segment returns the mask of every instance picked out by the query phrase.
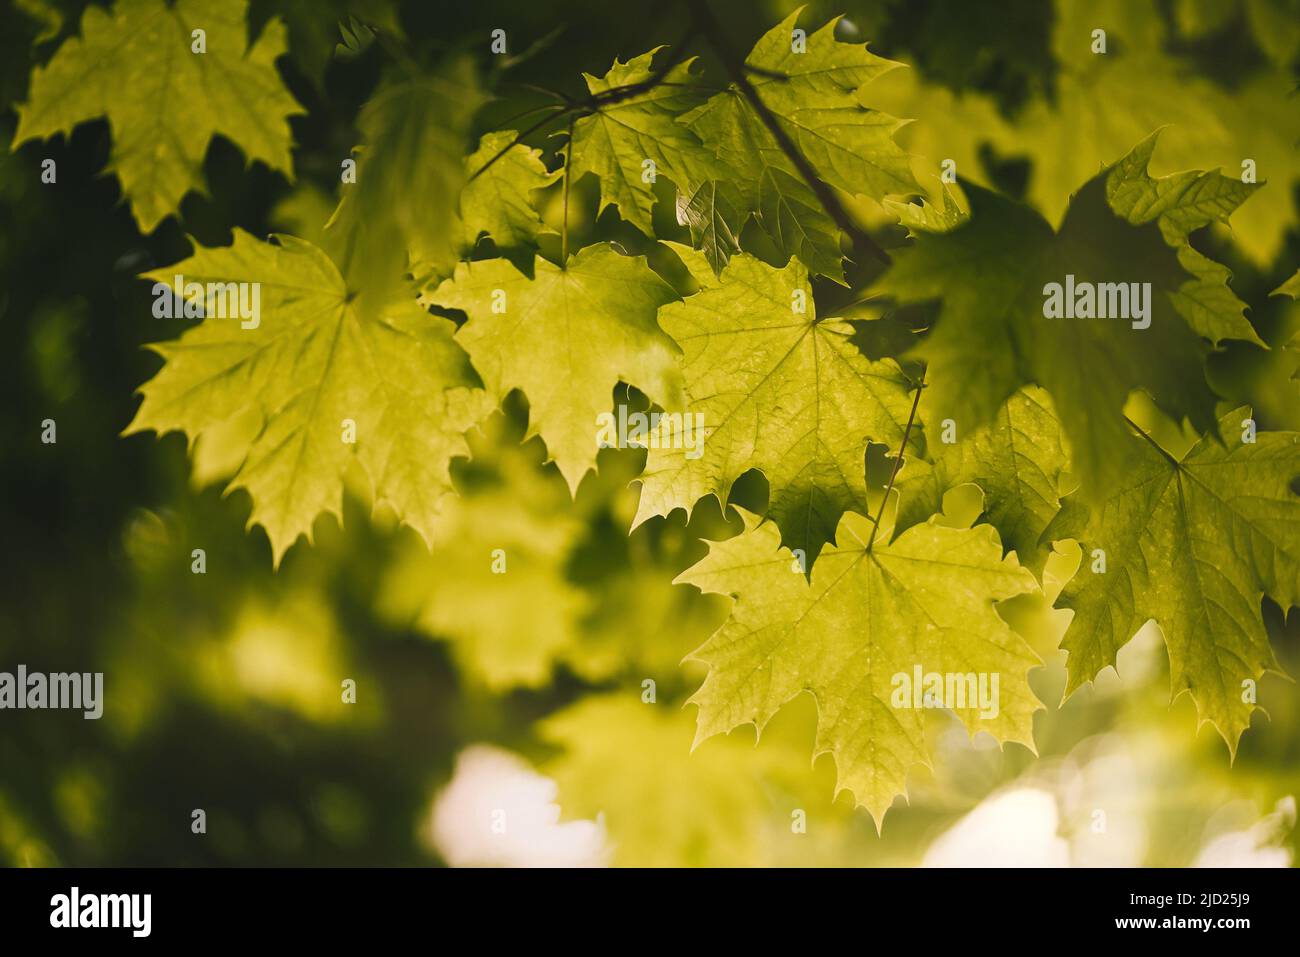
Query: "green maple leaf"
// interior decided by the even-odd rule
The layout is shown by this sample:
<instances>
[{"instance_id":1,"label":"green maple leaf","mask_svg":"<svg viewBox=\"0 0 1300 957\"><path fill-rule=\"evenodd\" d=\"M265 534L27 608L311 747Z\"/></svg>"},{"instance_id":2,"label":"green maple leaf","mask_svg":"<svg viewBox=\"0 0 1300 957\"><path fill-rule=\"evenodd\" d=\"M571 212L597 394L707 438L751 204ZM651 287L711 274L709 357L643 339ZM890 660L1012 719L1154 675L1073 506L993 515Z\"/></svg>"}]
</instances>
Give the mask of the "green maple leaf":
<instances>
[{"instance_id":1,"label":"green maple leaf","mask_svg":"<svg viewBox=\"0 0 1300 957\"><path fill-rule=\"evenodd\" d=\"M793 52L791 37L799 16L798 10L759 39L745 63L755 71L749 79L758 96L824 181L841 190L878 199L918 191L907 156L893 139L904 122L863 105L862 88L900 65L870 53L864 45L836 42L834 20L806 38L805 52ZM728 185L737 190L744 213L757 212L760 223L786 255L800 255L808 266L842 281L838 236L825 215L808 217L808 211L821 209L819 201L749 102L734 86L681 117L728 172Z\"/></svg>"},{"instance_id":2,"label":"green maple leaf","mask_svg":"<svg viewBox=\"0 0 1300 957\"><path fill-rule=\"evenodd\" d=\"M19 122L12 146L70 131L80 123L106 115L114 134L109 166L118 176L141 230L148 233L178 208L185 193L203 189L202 166L210 139L219 134L227 137L253 159L292 176L290 116L303 112L282 82L273 63L287 50L283 22L272 18L252 46L247 43L246 0L119 0L111 14L98 7L87 7L81 23L81 36L67 39L47 65L33 69L28 102L18 107ZM199 28L206 32L206 53L193 53L191 33Z\"/></svg>"},{"instance_id":3,"label":"green maple leaf","mask_svg":"<svg viewBox=\"0 0 1300 957\"><path fill-rule=\"evenodd\" d=\"M693 193L700 185L717 177L719 170L710 153L704 149L694 134L676 121L678 116L698 105L701 97L685 87L695 80L691 60L671 67L661 85L603 105L575 122L569 150L570 174L576 179L590 172L600 178L600 211L614 204L623 218L649 236L654 234L651 216L654 203L653 182L661 175L682 190ZM644 83L656 75L650 66L660 47L622 64L617 59L603 78L583 74L593 97L621 87ZM647 177L646 161L654 162L654 177Z\"/></svg>"},{"instance_id":4,"label":"green maple leaf","mask_svg":"<svg viewBox=\"0 0 1300 957\"><path fill-rule=\"evenodd\" d=\"M1057 602L1076 613L1061 643L1068 653L1069 693L1115 662L1118 651L1149 619L1158 622L1168 647L1173 696L1190 692L1202 721L1213 722L1233 753L1256 705L1245 694L1246 683L1280 668L1268 641L1261 613L1261 595L1268 595L1286 610L1300 599L1300 499L1291 488L1300 473L1300 433L1259 431L1254 442L1242 441L1249 409L1241 408L1220 421L1227 445L1208 435L1180 458L1173 457L1142 432L1112 452L1112 466L1122 480L1114 496L1090 510L1070 499L1047 533L1050 538L1077 538L1084 551L1083 563ZM1104 552L1104 572L1097 563L1097 548Z\"/></svg>"},{"instance_id":5,"label":"green maple leaf","mask_svg":"<svg viewBox=\"0 0 1300 957\"><path fill-rule=\"evenodd\" d=\"M992 422L951 445L936 441L942 431L929 425L931 462L919 459L907 462L901 471L896 486L901 496L895 530L899 533L941 511L944 493L964 483L974 483L984 492L984 518L997 529L1005 546L1015 550L1022 564L1040 573L1048 553L1040 543L1041 536L1059 510L1060 479L1068 464L1060 429L1049 395L1037 386L1021 388L1006 401Z\"/></svg>"},{"instance_id":6,"label":"green maple leaf","mask_svg":"<svg viewBox=\"0 0 1300 957\"><path fill-rule=\"evenodd\" d=\"M1261 342L1244 316L1244 305L1227 286L1228 270L1198 253L1186 242L1189 231L1225 218L1257 188L1216 173L1191 171L1153 180L1145 171L1156 141L1155 133L1078 191L1058 233L1033 210L970 185L971 216L963 223L934 232L917 229L915 246L901 251L879 287L904 302L943 299L942 313L932 332L916 350L930 362L930 406L940 418L952 418L964 432L991 421L1004 401L1024 383L1037 383L1049 391L1072 448L1073 464L1088 495L1101 495L1114 473L1106 463L1111 450L1129 438L1121 412L1130 390L1143 389L1167 412L1189 417L1200 430L1214 427L1214 397L1204 379L1204 360L1209 346L1227 338ZM1079 283L1151 283L1149 327L1141 330L1128 320L1045 318L1044 305L1048 283L1064 284L1068 273Z\"/></svg>"},{"instance_id":7,"label":"green maple leaf","mask_svg":"<svg viewBox=\"0 0 1300 957\"><path fill-rule=\"evenodd\" d=\"M803 549L810 563L832 535L845 509L869 510L864 462L868 440L898 446L911 405L908 382L893 359L872 362L849 341L854 331L846 321L817 318L805 267L797 259L778 270L746 254L733 257L717 280L695 260L693 272L705 285L697 294L659 310L660 324L681 348L687 416L703 416L703 442L693 448L683 420L663 419L656 441L651 441L635 524L680 507L690 511L698 500L711 493L725 504L733 482L751 467L763 471L770 485L769 514L777 523L788 546ZM692 254L676 247L690 267Z\"/></svg>"},{"instance_id":8,"label":"green maple leaf","mask_svg":"<svg viewBox=\"0 0 1300 957\"><path fill-rule=\"evenodd\" d=\"M427 302L468 313L469 320L456 335L497 401L517 387L530 401L530 436L539 433L573 492L596 461L600 415L611 410L613 387L620 381L635 386L665 408L679 408L682 401L673 345L655 321L658 308L676 297L671 287L649 268L644 257L628 257L607 243L584 247L562 269L538 256L531 279L504 258L457 264L455 275L424 296Z\"/></svg>"},{"instance_id":9,"label":"green maple leaf","mask_svg":"<svg viewBox=\"0 0 1300 957\"><path fill-rule=\"evenodd\" d=\"M375 497L428 539L444 497L450 493L449 460L469 453L462 434L488 411L488 403L464 352L455 344L451 322L425 313L412 299L393 302L374 319L363 318L336 267L320 249L291 237L280 237L280 245L266 244L237 229L232 247L197 250L189 260L145 275L170 287L176 274L193 283L260 283L260 318L255 328L243 328L252 321L216 317L220 293L201 292L193 299L204 304L209 317L174 341L153 346L166 362L161 371L140 389L145 400L125 433L183 431L192 439L248 413L259 417L262 425L229 487L248 489L254 503L249 523L266 527L276 564L300 535L311 537L312 522L324 511L340 517L345 471L355 454L371 480ZM355 423L355 445L344 440L344 419Z\"/></svg>"},{"instance_id":10,"label":"green maple leaf","mask_svg":"<svg viewBox=\"0 0 1300 957\"><path fill-rule=\"evenodd\" d=\"M540 159L541 151L519 144L511 145L516 137L515 131L505 130L486 134L481 138L478 150L465 160L466 175L471 176L481 170L481 174L467 182L460 194L460 213L463 224L465 245L471 249L484 234L489 235L498 248L510 248L536 244L539 235L550 230L542 221L533 202L532 192L549 186L560 178L560 171L549 172ZM500 158L488 165L500 153Z\"/></svg>"},{"instance_id":11,"label":"green maple leaf","mask_svg":"<svg viewBox=\"0 0 1300 957\"><path fill-rule=\"evenodd\" d=\"M1029 646L996 614L995 602L1038 590L1034 577L1011 556L1003 557L1001 544L990 525L958 530L933 524L914 526L890 541L888 528L871 540L872 521L854 513L844 515L833 546L826 547L807 581L795 556L782 546L775 528L742 511L747 530L735 538L710 544L709 554L677 580L735 600L728 620L692 657L710 668L704 683L690 700L698 706L697 742L750 722L760 731L778 709L806 690L816 698L819 718L815 754L831 753L837 768L837 791L847 788L878 823L896 796L905 792L908 769L930 761L922 708L897 706L914 700L896 696L899 674L911 678L918 665L926 674L988 674L998 673L997 713L982 717L978 705L953 709L972 734L983 729L1001 741L1017 741L1033 749L1032 715L1040 706L1027 681L1028 670L1042 664Z\"/></svg>"}]
</instances>

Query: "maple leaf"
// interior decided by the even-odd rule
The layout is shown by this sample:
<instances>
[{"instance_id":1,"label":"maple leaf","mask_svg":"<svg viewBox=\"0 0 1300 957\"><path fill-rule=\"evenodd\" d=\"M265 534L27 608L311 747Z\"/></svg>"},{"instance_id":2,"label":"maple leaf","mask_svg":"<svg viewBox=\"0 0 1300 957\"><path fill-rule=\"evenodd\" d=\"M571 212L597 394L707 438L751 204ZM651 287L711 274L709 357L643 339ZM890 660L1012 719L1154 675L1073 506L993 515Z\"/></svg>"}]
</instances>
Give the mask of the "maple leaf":
<instances>
[{"instance_id":1,"label":"maple leaf","mask_svg":"<svg viewBox=\"0 0 1300 957\"><path fill-rule=\"evenodd\" d=\"M698 500L711 493L725 505L733 482L751 467L763 471L770 485L769 514L780 526L784 543L803 550L810 563L831 536L845 509L869 510L864 461L868 440L898 446L911 405L908 382L894 360L870 361L850 341L854 329L844 321L817 317L805 267L797 260L778 270L745 253L734 256L716 281L696 260L693 274L705 284L696 294L659 310L660 324L681 348L687 419L663 418L648 455L635 525L679 507L690 511ZM703 434L688 441L685 426L702 420ZM691 251L673 246L690 266Z\"/></svg>"},{"instance_id":2,"label":"maple leaf","mask_svg":"<svg viewBox=\"0 0 1300 957\"><path fill-rule=\"evenodd\" d=\"M691 192L720 173L719 167L692 132L678 123L676 117L698 105L702 97L687 88L694 79L693 59L671 67L658 84L647 90L600 105L594 112L575 121L569 151L570 174L576 179L590 172L600 178L600 211L614 204L623 218L646 234L654 236L651 214L654 203L653 184L660 174L682 190ZM617 60L603 78L583 74L589 91L595 97L618 88L642 84L656 77L651 65L658 48L624 63ZM652 162L654 175L648 177L647 161Z\"/></svg>"},{"instance_id":3,"label":"maple leaf","mask_svg":"<svg viewBox=\"0 0 1300 957\"><path fill-rule=\"evenodd\" d=\"M819 718L815 754L832 753L837 768L837 792L847 788L878 823L896 796L905 792L907 770L930 761L922 710L906 695L898 699L898 674L911 679L918 667L926 673L962 675L999 675L996 713L983 716L974 700L953 709L972 734L984 729L1001 741L1017 741L1033 749L1032 714L1041 707L1028 684L1027 672L1041 663L1033 651L997 614L994 603L1038 589L1032 574L1003 550L992 526L958 529L929 523L912 527L891 541L885 528L873 541L871 520L851 512L843 516L833 545L826 547L807 581L795 556L783 547L775 527L740 509L746 531L733 539L709 543L709 554L676 580L735 599L729 618L691 657L709 666L708 676L689 701L699 706L696 743L749 722L760 731L780 707L807 690L816 698Z\"/></svg>"},{"instance_id":4,"label":"maple leaf","mask_svg":"<svg viewBox=\"0 0 1300 957\"><path fill-rule=\"evenodd\" d=\"M1091 177L1116 155L1164 124L1174 128L1164 148L1170 161L1191 166L1225 133L1221 119L1205 106L1204 97L1213 93L1213 85L1180 71L1176 61L1161 51L1162 37L1156 19L1122 0L1102 0L1086 5L1057 0L1051 44L1058 71L1054 98L1034 98L1013 124L1005 124L993 132L992 140L1011 155L1028 153L1034 162L1029 184L1029 199L1055 225L1067 210L1071 186ZM1105 53L1093 52L1095 28L1105 30Z\"/></svg>"},{"instance_id":5,"label":"maple leaf","mask_svg":"<svg viewBox=\"0 0 1300 957\"><path fill-rule=\"evenodd\" d=\"M488 411L488 402L448 320L426 314L412 299L393 302L375 319L362 319L336 267L320 249L302 240L279 236L279 245L263 242L236 228L230 248L197 248L191 259L144 275L170 287L177 273L198 286L184 296L203 305L208 317L173 341L153 345L166 364L141 390L144 401L126 432L183 430L192 440L230 420L252 413L263 423L229 488L247 488L254 503L249 523L266 527L276 565L300 534L310 538L313 520L324 511L341 517L344 473L355 454L371 479L376 502L389 504L400 518L428 539L444 496L450 493L449 460L469 453L462 434ZM219 316L225 290L213 284L259 283L260 315L255 323ZM346 419L355 424L355 445L344 439Z\"/></svg>"},{"instance_id":6,"label":"maple leaf","mask_svg":"<svg viewBox=\"0 0 1300 957\"><path fill-rule=\"evenodd\" d=\"M1005 546L1015 550L1022 564L1040 574L1048 553L1040 543L1041 536L1059 510L1060 479L1068 464L1058 421L1046 391L1030 385L1019 390L1005 402L992 422L951 444L931 441L929 448L932 461L917 459L904 464L896 485L900 498L895 528L897 534L941 511L944 493L964 483L976 484L984 493L984 518L997 529ZM926 434L935 438L942 433L931 426Z\"/></svg>"},{"instance_id":7,"label":"maple leaf","mask_svg":"<svg viewBox=\"0 0 1300 957\"><path fill-rule=\"evenodd\" d=\"M1071 498L1046 533L1049 538L1077 538L1084 551L1083 565L1062 592L1057 604L1076 613L1061 643L1068 653L1068 694L1116 662L1117 651L1150 619L1159 624L1168 647L1173 697L1190 692L1202 722L1213 722L1233 754L1256 706L1244 689L1267 671L1281 671L1267 638L1261 612L1261 594L1273 598L1285 611L1300 599L1300 501L1291 485L1300 474L1300 433L1259 431L1252 442L1243 441L1248 407L1225 415L1219 425L1228 445L1208 435L1177 459L1141 431L1112 451L1111 462L1121 482L1113 497L1090 509Z\"/></svg>"},{"instance_id":8,"label":"maple leaf","mask_svg":"<svg viewBox=\"0 0 1300 957\"><path fill-rule=\"evenodd\" d=\"M232 140L249 157L292 176L291 141L288 117L303 112L281 80L273 63L286 51L285 27L280 19L270 19L253 45L247 46L246 0L118 0L111 14L93 5L84 11L80 36L67 39L47 65L33 69L28 102L18 107L19 122L12 146L70 131L80 123L106 115L114 137L108 167L116 173L142 231L149 232L176 209L187 192L203 189L202 168L209 141L218 133ZM192 52L192 30L205 30L206 53Z\"/></svg>"},{"instance_id":9,"label":"maple leaf","mask_svg":"<svg viewBox=\"0 0 1300 957\"><path fill-rule=\"evenodd\" d=\"M562 269L538 256L530 279L504 258L458 264L454 276L423 296L423 302L466 312L470 318L456 335L496 400L519 388L530 401L530 436L538 433L574 493L584 475L595 466L600 415L611 408L613 387L620 381L635 386L665 408L680 408L682 398L673 345L656 323L656 310L676 297L671 287L649 268L644 257L623 256L608 242L582 248Z\"/></svg>"},{"instance_id":10,"label":"maple leaf","mask_svg":"<svg viewBox=\"0 0 1300 957\"><path fill-rule=\"evenodd\" d=\"M905 122L863 105L860 91L874 80L900 65L870 53L864 45L837 42L833 20L807 38L804 52L792 50L792 33L801 11L796 11L760 38L745 62L754 71L750 81L757 95L825 182L842 190L875 198L918 191L907 156L894 141L894 134ZM738 192L744 213L758 212L760 223L784 254L805 257L805 264L843 282L837 232L824 214L808 216L808 211L822 209L815 195L742 92L732 87L682 116L680 122L693 131L727 171L727 184Z\"/></svg>"},{"instance_id":11,"label":"maple leaf","mask_svg":"<svg viewBox=\"0 0 1300 957\"><path fill-rule=\"evenodd\" d=\"M1033 210L973 186L966 187L972 213L964 223L932 233L914 224L915 246L901 251L878 288L906 303L942 298L942 311L933 331L916 349L930 362L931 408L966 431L987 423L1021 383L1038 383L1050 393L1070 443L1074 466L1088 495L1102 495L1115 472L1106 465L1110 449L1129 438L1120 412L1131 389L1145 389L1165 411L1187 416L1201 429L1214 427L1214 398L1203 376L1207 344L1230 338L1261 342L1244 316L1244 304L1228 289L1228 270L1197 252L1186 242L1189 231L1225 217L1256 188L1213 172L1191 171L1153 180L1145 170L1157 140L1154 133L1123 158L1080 189L1058 233ZM1045 318L1044 304L1048 283L1063 284L1069 274L1079 283L1150 283L1148 328L1136 328L1137 320Z\"/></svg>"},{"instance_id":12,"label":"maple leaf","mask_svg":"<svg viewBox=\"0 0 1300 957\"><path fill-rule=\"evenodd\" d=\"M490 236L498 249L535 245L540 234L551 231L543 222L533 203L532 192L551 185L560 178L561 171L548 171L540 159L541 151L519 144L510 145L517 137L513 130L485 133L476 152L465 159L466 176L482 173L465 184L460 195L460 213L463 224L465 246L471 249L484 234Z\"/></svg>"}]
</instances>

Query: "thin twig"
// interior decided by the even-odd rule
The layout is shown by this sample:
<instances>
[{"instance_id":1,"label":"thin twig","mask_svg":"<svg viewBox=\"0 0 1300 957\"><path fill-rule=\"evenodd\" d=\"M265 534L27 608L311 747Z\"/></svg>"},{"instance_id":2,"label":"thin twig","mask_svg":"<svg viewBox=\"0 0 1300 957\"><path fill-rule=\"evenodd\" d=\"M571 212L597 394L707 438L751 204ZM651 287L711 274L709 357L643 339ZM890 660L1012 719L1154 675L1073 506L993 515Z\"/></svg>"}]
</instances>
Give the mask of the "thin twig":
<instances>
[{"instance_id":1,"label":"thin twig","mask_svg":"<svg viewBox=\"0 0 1300 957\"><path fill-rule=\"evenodd\" d=\"M520 112L500 121L496 125L502 128L508 127L534 114L548 110L559 109L563 109L565 105L558 103L549 103L536 106Z\"/></svg>"},{"instance_id":2,"label":"thin twig","mask_svg":"<svg viewBox=\"0 0 1300 957\"><path fill-rule=\"evenodd\" d=\"M508 80L502 81L504 85L516 86L534 93L553 99L566 105L570 105L573 101L564 94L533 83L520 81Z\"/></svg>"},{"instance_id":3,"label":"thin twig","mask_svg":"<svg viewBox=\"0 0 1300 957\"><path fill-rule=\"evenodd\" d=\"M774 138L782 151L793 164L815 194L828 215L835 221L836 225L852 239L855 245L885 264L892 262L889 255L855 223L830 186L821 179L812 165L791 139L776 117L761 99L746 75L748 67L734 52L705 0L691 0L692 12L701 32L722 61L737 88L750 104Z\"/></svg>"},{"instance_id":4,"label":"thin twig","mask_svg":"<svg viewBox=\"0 0 1300 957\"><path fill-rule=\"evenodd\" d=\"M549 123L564 116L572 111L572 108L556 106L560 111L544 118L520 133L508 144L500 150L483 165L467 178L467 182L472 182L500 159L515 146L520 144L527 137Z\"/></svg>"},{"instance_id":5,"label":"thin twig","mask_svg":"<svg viewBox=\"0 0 1300 957\"><path fill-rule=\"evenodd\" d=\"M743 68L748 72L758 76L779 81L787 81L791 78L786 74L745 63Z\"/></svg>"},{"instance_id":6,"label":"thin twig","mask_svg":"<svg viewBox=\"0 0 1300 957\"><path fill-rule=\"evenodd\" d=\"M913 404L905 427L902 442L881 501L867 545L865 550L869 552L879 529L883 517L883 513L902 463L919 404L920 397L925 385L925 373L923 369L920 382L918 382Z\"/></svg>"}]
</instances>

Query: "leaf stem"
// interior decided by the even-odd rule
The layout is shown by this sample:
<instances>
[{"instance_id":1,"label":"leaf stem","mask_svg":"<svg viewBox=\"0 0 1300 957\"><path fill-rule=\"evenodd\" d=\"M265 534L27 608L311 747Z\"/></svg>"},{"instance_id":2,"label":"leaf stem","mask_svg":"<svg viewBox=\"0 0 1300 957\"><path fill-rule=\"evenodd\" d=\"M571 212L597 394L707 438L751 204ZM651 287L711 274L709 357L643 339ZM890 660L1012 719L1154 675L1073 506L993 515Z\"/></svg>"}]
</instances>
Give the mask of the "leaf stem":
<instances>
[{"instance_id":1,"label":"leaf stem","mask_svg":"<svg viewBox=\"0 0 1300 957\"><path fill-rule=\"evenodd\" d=\"M895 460L886 488L876 515L871 533L865 549L869 553L879 530L885 508L888 502L889 495L895 484L896 478L901 466L906 448L915 419L921 394L925 386L925 372L923 368L921 378L917 385L916 392L905 428L900 448Z\"/></svg>"}]
</instances>

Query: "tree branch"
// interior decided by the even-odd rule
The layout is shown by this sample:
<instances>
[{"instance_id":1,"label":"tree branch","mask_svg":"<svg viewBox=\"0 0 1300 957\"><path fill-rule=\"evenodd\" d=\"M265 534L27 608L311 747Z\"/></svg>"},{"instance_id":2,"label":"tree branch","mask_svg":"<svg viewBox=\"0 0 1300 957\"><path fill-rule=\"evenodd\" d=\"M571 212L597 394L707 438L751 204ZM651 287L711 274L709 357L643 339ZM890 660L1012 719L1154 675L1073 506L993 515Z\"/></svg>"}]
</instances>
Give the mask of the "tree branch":
<instances>
[{"instance_id":1,"label":"tree branch","mask_svg":"<svg viewBox=\"0 0 1300 957\"><path fill-rule=\"evenodd\" d=\"M826 212L841 230L849 236L855 246L885 264L892 262L889 255L856 224L830 186L823 181L768 107L762 101L747 76L749 69L732 49L723 31L709 8L706 0L690 0L694 19L701 33L717 54L730 75L736 87L750 104L774 138L782 151L793 164L815 194Z\"/></svg>"},{"instance_id":2,"label":"tree branch","mask_svg":"<svg viewBox=\"0 0 1300 957\"><path fill-rule=\"evenodd\" d=\"M557 103L553 108L560 111L543 118L518 135L467 178L466 182L472 182L485 172L515 146L520 144L527 137L549 123L564 116L573 111L573 107L560 107Z\"/></svg>"}]
</instances>

